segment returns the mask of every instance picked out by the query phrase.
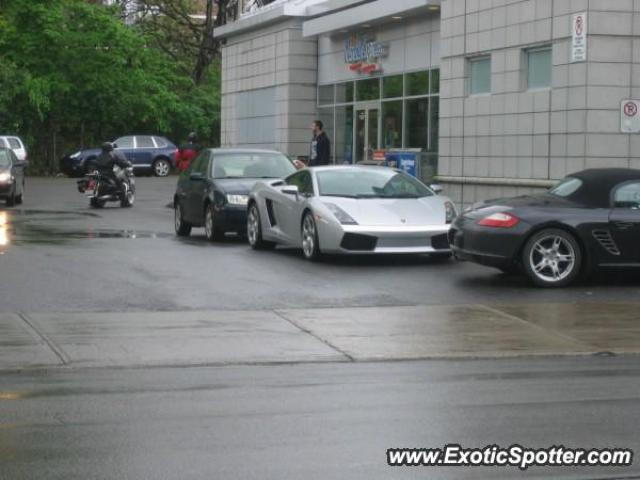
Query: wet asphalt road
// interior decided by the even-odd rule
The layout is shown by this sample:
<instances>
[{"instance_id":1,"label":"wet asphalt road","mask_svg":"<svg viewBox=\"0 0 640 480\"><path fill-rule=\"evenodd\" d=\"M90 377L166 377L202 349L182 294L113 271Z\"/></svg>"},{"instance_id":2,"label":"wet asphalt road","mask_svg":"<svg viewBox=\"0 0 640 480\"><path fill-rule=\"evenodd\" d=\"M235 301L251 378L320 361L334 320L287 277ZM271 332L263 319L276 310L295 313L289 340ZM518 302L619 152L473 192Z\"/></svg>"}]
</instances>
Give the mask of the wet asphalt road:
<instances>
[{"instance_id":1,"label":"wet asphalt road","mask_svg":"<svg viewBox=\"0 0 640 480\"><path fill-rule=\"evenodd\" d=\"M297 250L279 249L274 252L253 252L243 240L231 239L213 246L207 242L201 230L196 229L191 239L177 239L173 233L173 212L166 206L171 200L176 178L161 179L144 177L138 179L138 199L133 209L121 209L115 204L103 210L92 210L84 197L75 190L75 181L70 179L28 179L28 196L23 207L6 210L7 225L3 228L9 244L0 248L0 269L4 278L0 285L1 312L152 311L230 309L261 309L326 306L404 305L503 302L556 302L640 299L640 279L637 274L609 275L604 279L562 290L532 289L525 279L509 276L476 265L411 257L355 258L332 258L321 264L306 263Z\"/></svg>"},{"instance_id":2,"label":"wet asphalt road","mask_svg":"<svg viewBox=\"0 0 640 480\"><path fill-rule=\"evenodd\" d=\"M478 448L490 444L542 447L560 444L576 447L628 447L639 451L640 372L637 356L437 361L228 366L201 368L68 368L0 374L0 480L29 479L276 479L535 478L640 479L640 468L533 469L524 474L512 469L389 469L384 453L388 447L438 447L450 442ZM219 245L208 244L198 230L188 241L175 238L169 204L175 179L140 178L137 205L127 211L114 206L100 211L91 210L70 179L29 179L25 206L0 211L6 225L0 227L0 312L94 312L272 309L277 308L440 304L568 302L608 300L640 300L640 281L635 276L611 277L559 291L532 289L525 280L496 273L475 265L410 258L334 258L320 264L305 263L297 251L254 252L235 238Z\"/></svg>"},{"instance_id":3,"label":"wet asphalt road","mask_svg":"<svg viewBox=\"0 0 640 480\"><path fill-rule=\"evenodd\" d=\"M589 448L622 447L639 450L640 374L637 358L580 358L488 361L244 366L217 368L122 370L93 370L0 376L0 477L4 480L31 479L63 480L124 479L254 479L258 480L343 479L499 479L528 478L605 480L640 478L640 467L532 468L524 474L513 468L387 467L385 452L390 447L441 447L449 442L478 448L495 443L506 448L513 444L537 448L558 445Z\"/></svg>"}]
</instances>

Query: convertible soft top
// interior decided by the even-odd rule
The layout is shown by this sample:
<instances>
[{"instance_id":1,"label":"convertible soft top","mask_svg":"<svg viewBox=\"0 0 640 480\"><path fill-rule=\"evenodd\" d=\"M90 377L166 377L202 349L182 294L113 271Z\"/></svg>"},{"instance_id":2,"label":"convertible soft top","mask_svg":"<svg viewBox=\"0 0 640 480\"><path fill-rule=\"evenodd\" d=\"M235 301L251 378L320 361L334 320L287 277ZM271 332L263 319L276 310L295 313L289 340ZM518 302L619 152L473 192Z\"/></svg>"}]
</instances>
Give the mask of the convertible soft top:
<instances>
[{"instance_id":1,"label":"convertible soft top","mask_svg":"<svg viewBox=\"0 0 640 480\"><path fill-rule=\"evenodd\" d=\"M613 168L605 169L590 169L568 175L570 177L577 178L583 181L583 186L567 198L572 201L594 208L609 208L611 190L617 185L627 181L640 180L640 170L636 169Z\"/></svg>"}]
</instances>

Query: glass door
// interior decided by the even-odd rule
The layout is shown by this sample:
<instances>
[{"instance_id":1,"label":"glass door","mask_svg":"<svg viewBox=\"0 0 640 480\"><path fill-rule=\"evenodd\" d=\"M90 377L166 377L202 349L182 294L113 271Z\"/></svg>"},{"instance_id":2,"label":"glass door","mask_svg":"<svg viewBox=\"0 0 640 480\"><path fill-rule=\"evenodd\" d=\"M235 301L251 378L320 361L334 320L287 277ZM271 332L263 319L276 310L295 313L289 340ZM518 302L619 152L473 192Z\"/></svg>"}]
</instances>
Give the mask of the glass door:
<instances>
[{"instance_id":1,"label":"glass door","mask_svg":"<svg viewBox=\"0 0 640 480\"><path fill-rule=\"evenodd\" d=\"M380 127L379 123L380 119L378 104L373 106L356 107L355 135L354 136L355 149L354 147L355 156L354 161L356 163L364 161L373 161L374 152L379 149L380 143Z\"/></svg>"}]
</instances>

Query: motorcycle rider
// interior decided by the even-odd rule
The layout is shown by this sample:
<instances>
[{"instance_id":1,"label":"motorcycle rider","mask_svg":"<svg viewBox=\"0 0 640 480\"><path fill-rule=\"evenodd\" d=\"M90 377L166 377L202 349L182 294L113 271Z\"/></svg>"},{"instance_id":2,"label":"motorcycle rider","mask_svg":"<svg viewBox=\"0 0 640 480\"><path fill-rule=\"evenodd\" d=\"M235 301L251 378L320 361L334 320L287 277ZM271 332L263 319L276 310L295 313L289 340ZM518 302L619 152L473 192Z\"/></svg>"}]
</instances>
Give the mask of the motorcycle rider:
<instances>
[{"instance_id":1,"label":"motorcycle rider","mask_svg":"<svg viewBox=\"0 0 640 480\"><path fill-rule=\"evenodd\" d=\"M119 176L114 173L114 166L116 165L124 170L125 169L132 166L131 162L120 152L114 149L114 144L108 142L104 142L101 147L102 151L96 160L95 165L98 171L106 178L112 181L116 186L119 191L122 191L122 179L117 177Z\"/></svg>"}]
</instances>

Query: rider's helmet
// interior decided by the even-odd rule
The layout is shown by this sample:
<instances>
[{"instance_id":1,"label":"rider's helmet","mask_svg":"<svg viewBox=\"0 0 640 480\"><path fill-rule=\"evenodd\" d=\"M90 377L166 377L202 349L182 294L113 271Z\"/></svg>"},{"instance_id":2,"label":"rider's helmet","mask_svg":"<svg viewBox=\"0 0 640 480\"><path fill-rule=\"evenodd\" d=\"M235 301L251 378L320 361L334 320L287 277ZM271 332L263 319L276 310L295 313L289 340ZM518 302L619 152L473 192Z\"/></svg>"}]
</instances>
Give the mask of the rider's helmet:
<instances>
[{"instance_id":1,"label":"rider's helmet","mask_svg":"<svg viewBox=\"0 0 640 480\"><path fill-rule=\"evenodd\" d=\"M112 143L110 142L104 142L102 145L102 152L104 153L108 153L113 151L114 149L114 147Z\"/></svg>"}]
</instances>

